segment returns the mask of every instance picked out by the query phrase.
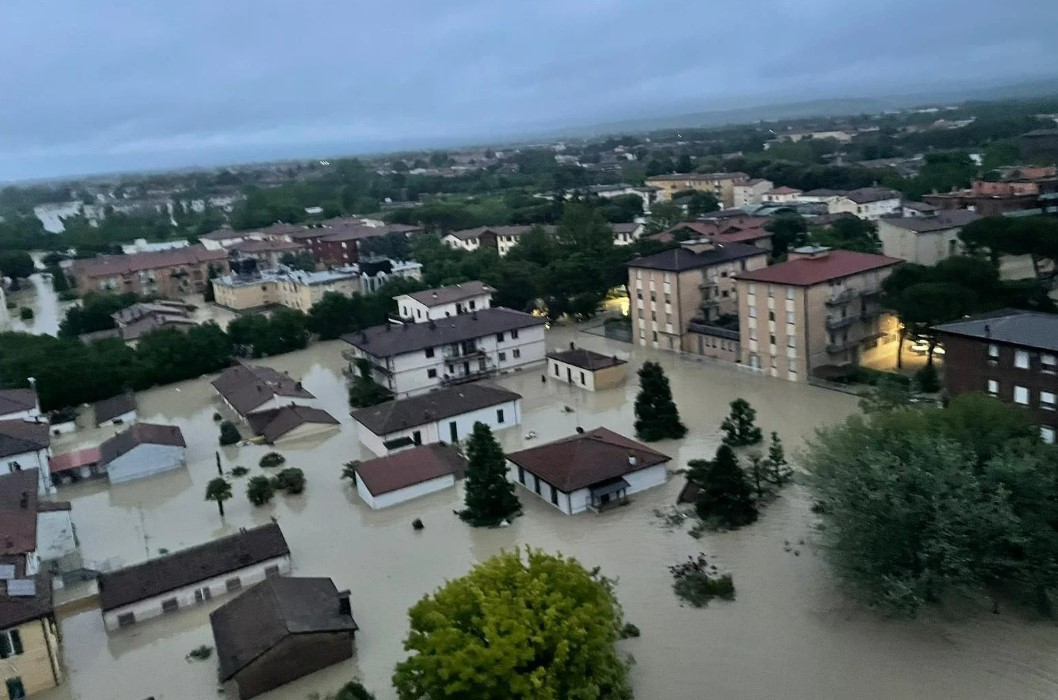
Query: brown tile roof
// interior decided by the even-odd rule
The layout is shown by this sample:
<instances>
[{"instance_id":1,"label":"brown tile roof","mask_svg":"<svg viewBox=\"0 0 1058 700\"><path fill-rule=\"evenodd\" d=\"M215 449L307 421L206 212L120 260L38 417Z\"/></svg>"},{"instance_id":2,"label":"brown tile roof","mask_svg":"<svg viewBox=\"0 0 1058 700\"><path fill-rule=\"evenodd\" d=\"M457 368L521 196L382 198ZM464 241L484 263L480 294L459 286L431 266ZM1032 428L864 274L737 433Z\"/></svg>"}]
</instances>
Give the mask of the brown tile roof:
<instances>
[{"instance_id":1,"label":"brown tile roof","mask_svg":"<svg viewBox=\"0 0 1058 700\"><path fill-rule=\"evenodd\" d=\"M170 425L153 424L140 422L132 425L123 431L105 441L99 446L100 452L100 464L105 465L141 445L146 444L186 447L186 443L179 427Z\"/></svg>"},{"instance_id":2,"label":"brown tile roof","mask_svg":"<svg viewBox=\"0 0 1058 700\"><path fill-rule=\"evenodd\" d=\"M772 283L796 286L810 286L881 268L897 265L905 261L898 258L838 249L834 249L816 258L800 258L752 271L743 272L738 275L736 279L757 282Z\"/></svg>"},{"instance_id":3,"label":"brown tile roof","mask_svg":"<svg viewBox=\"0 0 1058 700\"><path fill-rule=\"evenodd\" d=\"M858 204L862 204L891 199L901 199L901 194L891 189L883 188L868 187L854 190L845 193L845 197Z\"/></svg>"},{"instance_id":4,"label":"brown tile roof","mask_svg":"<svg viewBox=\"0 0 1058 700\"><path fill-rule=\"evenodd\" d=\"M590 371L594 371L626 364L627 362L614 356L605 355L583 348L573 348L566 350L546 353L548 358Z\"/></svg>"},{"instance_id":5,"label":"brown tile roof","mask_svg":"<svg viewBox=\"0 0 1058 700\"><path fill-rule=\"evenodd\" d=\"M50 445L50 436L49 425L44 422L35 422L20 420L5 420L0 422L0 457L4 457L47 449Z\"/></svg>"},{"instance_id":6,"label":"brown tile roof","mask_svg":"<svg viewBox=\"0 0 1058 700\"><path fill-rule=\"evenodd\" d=\"M290 635L321 632L348 632L351 636L359 628L352 616L341 611L339 593L331 578L271 577L251 587L234 599L211 613L210 620L217 651L221 681L227 681Z\"/></svg>"},{"instance_id":7,"label":"brown tile roof","mask_svg":"<svg viewBox=\"0 0 1058 700\"><path fill-rule=\"evenodd\" d=\"M271 368L244 364L239 364L223 371L211 384L234 408L238 413L244 416L275 397L305 398L312 399L316 397L306 390L300 383L289 376Z\"/></svg>"},{"instance_id":8,"label":"brown tile roof","mask_svg":"<svg viewBox=\"0 0 1058 700\"><path fill-rule=\"evenodd\" d=\"M0 554L5 556L25 554L36 550L37 515L38 509L38 486L39 474L37 469L26 469L0 475Z\"/></svg>"},{"instance_id":9,"label":"brown tile roof","mask_svg":"<svg viewBox=\"0 0 1058 700\"><path fill-rule=\"evenodd\" d=\"M93 406L96 425L135 410L137 406L135 396L132 392L128 392L97 402Z\"/></svg>"},{"instance_id":10,"label":"brown tile roof","mask_svg":"<svg viewBox=\"0 0 1058 700\"><path fill-rule=\"evenodd\" d=\"M18 413L36 408L36 392L32 389L0 389L0 416L9 414Z\"/></svg>"},{"instance_id":11,"label":"brown tile roof","mask_svg":"<svg viewBox=\"0 0 1058 700\"><path fill-rule=\"evenodd\" d=\"M786 186L779 186L781 187L774 188L766 192L765 194L800 194L803 192L798 189Z\"/></svg>"},{"instance_id":12,"label":"brown tile roof","mask_svg":"<svg viewBox=\"0 0 1058 700\"><path fill-rule=\"evenodd\" d=\"M271 523L165 555L157 559L99 575L99 605L104 612L212 578L224 575L275 558L289 555L290 550L278 524Z\"/></svg>"},{"instance_id":13,"label":"brown tile roof","mask_svg":"<svg viewBox=\"0 0 1058 700\"><path fill-rule=\"evenodd\" d=\"M880 221L896 227L919 233L924 233L962 227L981 218L981 214L968 210L957 209L938 212L936 215L904 217L895 216L889 217L882 217Z\"/></svg>"},{"instance_id":14,"label":"brown tile roof","mask_svg":"<svg viewBox=\"0 0 1058 700\"><path fill-rule=\"evenodd\" d=\"M227 260L227 252L223 250L210 251L199 245L165 251L137 253L132 255L106 255L93 258L75 261L74 266L75 274L82 274L89 278L125 275L141 271L189 265L197 265L212 262L223 262Z\"/></svg>"},{"instance_id":15,"label":"brown tile roof","mask_svg":"<svg viewBox=\"0 0 1058 700\"><path fill-rule=\"evenodd\" d=\"M264 240L248 239L234 244L230 248L230 250L245 253L280 252L292 252L306 249L305 245L296 241L289 241L278 239L268 239Z\"/></svg>"},{"instance_id":16,"label":"brown tile roof","mask_svg":"<svg viewBox=\"0 0 1058 700\"><path fill-rule=\"evenodd\" d=\"M481 409L520 399L519 394L486 384L474 383L451 387L408 398L390 401L379 405L354 411L351 415L353 419L375 434L380 436Z\"/></svg>"},{"instance_id":17,"label":"brown tile roof","mask_svg":"<svg viewBox=\"0 0 1058 700\"><path fill-rule=\"evenodd\" d=\"M479 281L470 281L412 293L406 295L428 307L433 307L453 303L474 297L495 292L495 289Z\"/></svg>"},{"instance_id":18,"label":"brown tile roof","mask_svg":"<svg viewBox=\"0 0 1058 700\"><path fill-rule=\"evenodd\" d=\"M31 596L12 596L0 591L0 629L16 627L27 622L52 615L53 611L53 591L51 581L46 573L42 572L33 577L35 594ZM0 586L6 591L6 585L0 582Z\"/></svg>"},{"instance_id":19,"label":"brown tile roof","mask_svg":"<svg viewBox=\"0 0 1058 700\"><path fill-rule=\"evenodd\" d=\"M101 457L99 447L76 450L51 457L50 462L50 470L53 474L72 469L99 463Z\"/></svg>"},{"instance_id":20,"label":"brown tile roof","mask_svg":"<svg viewBox=\"0 0 1058 700\"><path fill-rule=\"evenodd\" d=\"M249 425L256 435L262 436L270 443L297 428L310 423L321 424L338 425L339 421L326 411L318 408L296 405L292 405L250 414L247 418Z\"/></svg>"},{"instance_id":21,"label":"brown tile roof","mask_svg":"<svg viewBox=\"0 0 1058 700\"><path fill-rule=\"evenodd\" d=\"M594 430L533 448L508 454L506 459L536 475L548 483L565 492L570 492L620 477L626 474L670 461L669 457L634 440L627 438L605 428L599 428Z\"/></svg>"},{"instance_id":22,"label":"brown tile roof","mask_svg":"<svg viewBox=\"0 0 1058 700\"><path fill-rule=\"evenodd\" d=\"M363 462L356 467L357 477L372 495L377 496L447 475L452 474L459 478L465 470L467 461L451 446L441 442L402 451L383 457Z\"/></svg>"},{"instance_id":23,"label":"brown tile roof","mask_svg":"<svg viewBox=\"0 0 1058 700\"><path fill-rule=\"evenodd\" d=\"M633 260L628 263L627 267L678 272L695 269L760 255L766 255L766 251L760 248L740 243L718 243L712 249L697 253L685 247L676 248Z\"/></svg>"}]
</instances>

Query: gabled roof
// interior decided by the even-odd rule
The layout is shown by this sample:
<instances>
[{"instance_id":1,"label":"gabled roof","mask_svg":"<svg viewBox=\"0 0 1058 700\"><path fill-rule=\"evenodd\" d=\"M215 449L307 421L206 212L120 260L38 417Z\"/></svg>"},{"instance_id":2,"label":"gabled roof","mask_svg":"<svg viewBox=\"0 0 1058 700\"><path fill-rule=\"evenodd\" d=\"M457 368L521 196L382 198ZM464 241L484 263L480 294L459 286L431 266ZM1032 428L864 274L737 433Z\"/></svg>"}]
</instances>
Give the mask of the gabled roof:
<instances>
[{"instance_id":1,"label":"gabled roof","mask_svg":"<svg viewBox=\"0 0 1058 700\"><path fill-rule=\"evenodd\" d=\"M311 399L316 397L309 392L297 381L285 374L268 367L243 364L239 364L223 371L212 383L214 387L237 412L244 416L275 397L304 398Z\"/></svg>"},{"instance_id":2,"label":"gabled roof","mask_svg":"<svg viewBox=\"0 0 1058 700\"><path fill-rule=\"evenodd\" d=\"M352 616L341 611L339 592L330 578L271 577L251 587L234 599L211 613L210 617L220 669L220 679L225 682L290 635L326 632L354 632L359 628Z\"/></svg>"},{"instance_id":3,"label":"gabled roof","mask_svg":"<svg viewBox=\"0 0 1058 700\"><path fill-rule=\"evenodd\" d=\"M290 551L278 524L271 523L165 555L160 558L99 575L99 591L100 607L104 612L155 596L205 580L227 574L272 559L289 555Z\"/></svg>"},{"instance_id":4,"label":"gabled roof","mask_svg":"<svg viewBox=\"0 0 1058 700\"><path fill-rule=\"evenodd\" d=\"M138 253L130 255L106 255L75 261L73 270L90 278L124 275L140 271L214 262L223 262L227 260L227 252L223 250L208 250L199 244L182 248L163 251Z\"/></svg>"},{"instance_id":5,"label":"gabled roof","mask_svg":"<svg viewBox=\"0 0 1058 700\"><path fill-rule=\"evenodd\" d=\"M51 473L60 473L68 470L96 464L100 461L101 455L98 447L92 448L85 448L57 455L51 457L49 466Z\"/></svg>"},{"instance_id":6,"label":"gabled roof","mask_svg":"<svg viewBox=\"0 0 1058 700\"><path fill-rule=\"evenodd\" d=\"M53 613L53 587L49 576L42 570L32 579L34 583L34 594L30 596L15 596L0 594L0 629L16 627L27 622L48 616Z\"/></svg>"},{"instance_id":7,"label":"gabled roof","mask_svg":"<svg viewBox=\"0 0 1058 700\"><path fill-rule=\"evenodd\" d=\"M845 197L857 204L862 204L893 199L899 200L901 197L900 193L887 188L868 187L853 190L844 194Z\"/></svg>"},{"instance_id":8,"label":"gabled roof","mask_svg":"<svg viewBox=\"0 0 1058 700\"><path fill-rule=\"evenodd\" d=\"M881 218L880 221L892 226L919 233L924 233L962 227L981 218L981 215L969 210L956 209L941 211L934 215L905 217L895 216Z\"/></svg>"},{"instance_id":9,"label":"gabled roof","mask_svg":"<svg viewBox=\"0 0 1058 700\"><path fill-rule=\"evenodd\" d=\"M547 352L547 358L551 359L590 371L594 371L626 364L627 362L614 356L605 355L583 348L572 348L562 351Z\"/></svg>"},{"instance_id":10,"label":"gabled roof","mask_svg":"<svg viewBox=\"0 0 1058 700\"><path fill-rule=\"evenodd\" d=\"M498 236L521 236L533 229L535 225L512 225L508 226L484 226L450 232L446 235L452 236L461 240L469 240L478 238L486 232L490 232ZM549 232L554 232L555 226L546 225L540 227Z\"/></svg>"},{"instance_id":11,"label":"gabled roof","mask_svg":"<svg viewBox=\"0 0 1058 700\"><path fill-rule=\"evenodd\" d=\"M599 428L594 430L533 448L507 454L508 460L534 474L564 492L570 492L620 477L626 474L670 461L669 457L634 440L627 438L605 428Z\"/></svg>"},{"instance_id":12,"label":"gabled roof","mask_svg":"<svg viewBox=\"0 0 1058 700\"><path fill-rule=\"evenodd\" d=\"M0 475L0 555L4 556L25 554L34 551L37 545L36 540L38 504L38 470L34 468L16 471Z\"/></svg>"},{"instance_id":13,"label":"gabled roof","mask_svg":"<svg viewBox=\"0 0 1058 700\"><path fill-rule=\"evenodd\" d=\"M2 420L0 424L0 457L4 457L47 449L50 444L50 436L49 425L45 422L35 422L20 420Z\"/></svg>"},{"instance_id":14,"label":"gabled roof","mask_svg":"<svg viewBox=\"0 0 1058 700\"><path fill-rule=\"evenodd\" d=\"M384 457L365 461L356 467L357 478L373 496L377 496L421 483L450 474L461 477L466 467L466 461L455 448L444 443L435 443L401 451Z\"/></svg>"},{"instance_id":15,"label":"gabled roof","mask_svg":"<svg viewBox=\"0 0 1058 700\"><path fill-rule=\"evenodd\" d=\"M179 427L170 425L166 425L146 423L137 423L107 440L100 445L100 464L105 465L141 445L148 444L170 446L186 447L186 443Z\"/></svg>"},{"instance_id":16,"label":"gabled roof","mask_svg":"<svg viewBox=\"0 0 1058 700\"><path fill-rule=\"evenodd\" d=\"M315 424L338 425L339 421L330 414L322 409L298 405L289 405L274 409L250 414L247 418L249 424L254 433L263 437L269 442L273 442L287 433L306 424Z\"/></svg>"},{"instance_id":17,"label":"gabled roof","mask_svg":"<svg viewBox=\"0 0 1058 700\"><path fill-rule=\"evenodd\" d=\"M132 411L135 411L137 406L135 396L132 392L128 392L97 402L93 405L96 424L97 426L102 423Z\"/></svg>"},{"instance_id":18,"label":"gabled roof","mask_svg":"<svg viewBox=\"0 0 1058 700\"><path fill-rule=\"evenodd\" d=\"M902 264L903 260L880 255L835 249L813 258L799 258L756 270L739 273L736 279L756 282L771 283L795 286L811 286L877 269Z\"/></svg>"},{"instance_id":19,"label":"gabled roof","mask_svg":"<svg viewBox=\"0 0 1058 700\"><path fill-rule=\"evenodd\" d=\"M407 296L428 307L433 307L457 302L486 294L492 294L495 289L479 281L470 281L461 283L407 294Z\"/></svg>"},{"instance_id":20,"label":"gabled roof","mask_svg":"<svg viewBox=\"0 0 1058 700\"><path fill-rule=\"evenodd\" d=\"M37 395L33 389L0 389L0 416L36 409Z\"/></svg>"},{"instance_id":21,"label":"gabled roof","mask_svg":"<svg viewBox=\"0 0 1058 700\"><path fill-rule=\"evenodd\" d=\"M627 266L631 268L651 269L678 272L706 267L744 258L762 255L766 255L767 251L757 247L740 243L716 243L712 249L697 253L684 247L680 247L630 261Z\"/></svg>"},{"instance_id":22,"label":"gabled roof","mask_svg":"<svg viewBox=\"0 0 1058 700\"><path fill-rule=\"evenodd\" d=\"M938 332L969 337L990 342L997 342L1051 351L1058 352L1058 315L1007 309L961 321L940 325L935 328Z\"/></svg>"},{"instance_id":23,"label":"gabled roof","mask_svg":"<svg viewBox=\"0 0 1058 700\"><path fill-rule=\"evenodd\" d=\"M351 414L354 420L375 434L380 436L520 399L521 395L501 388L478 383L470 383L451 387L408 398L390 401L371 407L356 410Z\"/></svg>"}]
</instances>

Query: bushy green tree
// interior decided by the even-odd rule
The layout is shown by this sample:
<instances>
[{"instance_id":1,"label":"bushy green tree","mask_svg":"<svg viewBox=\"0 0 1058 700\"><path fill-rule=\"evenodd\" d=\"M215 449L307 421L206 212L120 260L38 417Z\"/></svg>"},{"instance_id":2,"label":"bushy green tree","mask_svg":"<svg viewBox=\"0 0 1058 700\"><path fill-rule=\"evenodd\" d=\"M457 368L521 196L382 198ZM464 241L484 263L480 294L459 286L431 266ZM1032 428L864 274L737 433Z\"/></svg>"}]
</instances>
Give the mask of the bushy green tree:
<instances>
[{"instance_id":1,"label":"bushy green tree","mask_svg":"<svg viewBox=\"0 0 1058 700\"><path fill-rule=\"evenodd\" d=\"M375 695L367 690L362 684L356 681L352 681L342 686L334 696L332 700L375 700Z\"/></svg>"},{"instance_id":2,"label":"bushy green tree","mask_svg":"<svg viewBox=\"0 0 1058 700\"><path fill-rule=\"evenodd\" d=\"M356 373L349 379L348 396L350 406L354 408L364 408L377 405L392 399L392 393L380 385L372 378L370 362L363 357L356 360Z\"/></svg>"},{"instance_id":3,"label":"bushy green tree","mask_svg":"<svg viewBox=\"0 0 1058 700\"><path fill-rule=\"evenodd\" d=\"M241 440L241 436L237 427L232 421L225 420L220 423L220 432L219 443L223 446L235 444Z\"/></svg>"},{"instance_id":4,"label":"bushy green tree","mask_svg":"<svg viewBox=\"0 0 1058 700\"><path fill-rule=\"evenodd\" d=\"M488 426L476 421L467 444L467 464L465 484L465 509L459 513L462 519L474 526L494 527L505 521L509 521L521 513L521 506L513 483L507 479L506 459L502 449Z\"/></svg>"},{"instance_id":5,"label":"bushy green tree","mask_svg":"<svg viewBox=\"0 0 1058 700\"><path fill-rule=\"evenodd\" d=\"M772 254L777 257L784 256L792 249L804 245L807 240L807 226L803 218L798 214L791 212L789 213L780 213L770 218L764 226L765 230L772 234L771 238L772 246Z\"/></svg>"},{"instance_id":6,"label":"bushy green tree","mask_svg":"<svg viewBox=\"0 0 1058 700\"><path fill-rule=\"evenodd\" d=\"M293 467L288 467L279 471L275 477L277 490L282 490L289 494L299 494L303 492L306 484L306 478L303 471L299 468Z\"/></svg>"},{"instance_id":7,"label":"bushy green tree","mask_svg":"<svg viewBox=\"0 0 1058 700\"><path fill-rule=\"evenodd\" d=\"M250 478L247 483L247 499L255 506L262 506L269 502L273 499L275 492L275 486L269 478L265 476L258 475Z\"/></svg>"},{"instance_id":8,"label":"bushy green tree","mask_svg":"<svg viewBox=\"0 0 1058 700\"><path fill-rule=\"evenodd\" d=\"M392 679L400 700L419 700L423 698L477 698L483 700L562 700L571 698L625 700L632 698L627 667L614 650L623 615L609 582L594 571L585 570L577 561L526 548L525 554L506 552L484 561L463 577L451 581L409 610L411 630L403 645L411 655L397 665Z\"/></svg>"},{"instance_id":9,"label":"bushy green tree","mask_svg":"<svg viewBox=\"0 0 1058 700\"><path fill-rule=\"evenodd\" d=\"M16 282L20 279L28 278L35 270L35 266L31 257L27 252L0 252L0 277L9 277Z\"/></svg>"},{"instance_id":10,"label":"bushy green tree","mask_svg":"<svg viewBox=\"0 0 1058 700\"><path fill-rule=\"evenodd\" d=\"M231 485L227 480L222 477L217 477L208 482L205 493L205 500L216 502L218 506L220 516L224 518L224 502L232 498L232 490Z\"/></svg>"},{"instance_id":11,"label":"bushy green tree","mask_svg":"<svg viewBox=\"0 0 1058 700\"><path fill-rule=\"evenodd\" d=\"M723 439L725 444L737 447L758 444L763 440L762 430L755 425L756 412L746 399L739 398L731 402L729 415L725 418L721 425L721 430L726 433Z\"/></svg>"},{"instance_id":12,"label":"bushy green tree","mask_svg":"<svg viewBox=\"0 0 1058 700\"><path fill-rule=\"evenodd\" d=\"M116 328L116 323L111 315L141 300L135 293L116 294L100 292L88 292L83 296L79 305L68 308L59 328L59 337L74 338L87 333Z\"/></svg>"},{"instance_id":13,"label":"bushy green tree","mask_svg":"<svg viewBox=\"0 0 1058 700\"><path fill-rule=\"evenodd\" d=\"M639 370L640 389L634 404L636 435L647 442L651 442L667 438L677 439L683 437L687 432L686 426L681 422L678 410L673 400L669 382L660 364L647 360Z\"/></svg>"},{"instance_id":14,"label":"bushy green tree","mask_svg":"<svg viewBox=\"0 0 1058 700\"><path fill-rule=\"evenodd\" d=\"M700 488L695 505L700 518L715 525L733 529L752 523L757 519L757 509L753 499L751 486L733 450L726 444L722 443L712 461L696 460L691 462L687 478Z\"/></svg>"},{"instance_id":15,"label":"bushy green tree","mask_svg":"<svg viewBox=\"0 0 1058 700\"><path fill-rule=\"evenodd\" d=\"M769 479L777 486L781 487L792 478L793 472L785 456L784 448L778 433L773 431L771 434L771 443L769 446L766 462L769 474Z\"/></svg>"}]
</instances>

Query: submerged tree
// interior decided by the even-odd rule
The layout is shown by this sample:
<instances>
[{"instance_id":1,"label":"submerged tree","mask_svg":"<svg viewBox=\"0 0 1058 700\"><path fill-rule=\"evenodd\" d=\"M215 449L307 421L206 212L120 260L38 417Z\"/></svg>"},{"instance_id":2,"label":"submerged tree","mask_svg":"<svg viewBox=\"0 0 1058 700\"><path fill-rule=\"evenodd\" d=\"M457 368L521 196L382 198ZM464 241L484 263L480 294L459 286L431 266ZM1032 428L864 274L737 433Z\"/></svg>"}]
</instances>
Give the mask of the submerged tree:
<instances>
[{"instance_id":1,"label":"submerged tree","mask_svg":"<svg viewBox=\"0 0 1058 700\"><path fill-rule=\"evenodd\" d=\"M692 464L687 477L700 488L696 504L696 510L702 519L717 525L733 529L752 523L757 519L757 509L752 496L752 488L745 474L739 465L737 457L730 446L722 443L712 461L696 460Z\"/></svg>"},{"instance_id":2,"label":"submerged tree","mask_svg":"<svg viewBox=\"0 0 1058 700\"><path fill-rule=\"evenodd\" d=\"M350 381L348 391L349 404L354 408L364 408L377 405L391 399L393 394L377 383L371 376L372 372L370 362L364 358L357 358L356 363L356 373Z\"/></svg>"},{"instance_id":3,"label":"submerged tree","mask_svg":"<svg viewBox=\"0 0 1058 700\"><path fill-rule=\"evenodd\" d=\"M214 477L207 485L205 496L205 500L212 501L217 503L220 516L223 518L225 514L224 509L224 502L232 498L232 491L231 484L225 479L221 477Z\"/></svg>"},{"instance_id":4,"label":"submerged tree","mask_svg":"<svg viewBox=\"0 0 1058 700\"><path fill-rule=\"evenodd\" d=\"M638 437L648 442L669 438L682 438L687 432L687 427L681 422L678 410L673 400L669 382L660 364L648 361L643 364L638 373L640 381L640 390L635 401L635 430Z\"/></svg>"},{"instance_id":5,"label":"submerged tree","mask_svg":"<svg viewBox=\"0 0 1058 700\"><path fill-rule=\"evenodd\" d=\"M780 487L792 478L793 473L785 457L785 452L782 442L777 432L771 432L771 443L769 447L766 462L771 482Z\"/></svg>"},{"instance_id":6,"label":"submerged tree","mask_svg":"<svg viewBox=\"0 0 1058 700\"><path fill-rule=\"evenodd\" d=\"M756 412L745 399L739 398L730 403L731 412L721 424L721 428L726 434L723 440L725 444L735 447L752 445L760 443L763 438L761 429L755 425Z\"/></svg>"},{"instance_id":7,"label":"submerged tree","mask_svg":"<svg viewBox=\"0 0 1058 700\"><path fill-rule=\"evenodd\" d=\"M220 432L219 443L223 446L235 444L241 440L241 436L235 424L231 421L225 420L220 425Z\"/></svg>"},{"instance_id":8,"label":"submerged tree","mask_svg":"<svg viewBox=\"0 0 1058 700\"><path fill-rule=\"evenodd\" d=\"M467 445L467 467L465 485L465 509L459 514L462 519L474 526L493 527L520 514L521 506L513 483L507 479L506 459L502 449L494 437L489 426L476 421Z\"/></svg>"},{"instance_id":9,"label":"submerged tree","mask_svg":"<svg viewBox=\"0 0 1058 700\"><path fill-rule=\"evenodd\" d=\"M269 478L265 476L258 475L250 478L247 483L247 497L254 506L260 506L265 504L273 499L275 492L275 486Z\"/></svg>"}]
</instances>

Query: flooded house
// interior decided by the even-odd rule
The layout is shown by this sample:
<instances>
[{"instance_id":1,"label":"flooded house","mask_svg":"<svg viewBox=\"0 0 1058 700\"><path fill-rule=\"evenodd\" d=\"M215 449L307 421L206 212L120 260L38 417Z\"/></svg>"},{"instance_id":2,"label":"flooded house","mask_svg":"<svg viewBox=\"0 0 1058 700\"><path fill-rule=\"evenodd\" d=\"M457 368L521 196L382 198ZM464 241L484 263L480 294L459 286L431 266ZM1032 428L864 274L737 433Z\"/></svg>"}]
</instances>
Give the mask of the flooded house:
<instances>
[{"instance_id":1,"label":"flooded house","mask_svg":"<svg viewBox=\"0 0 1058 700\"><path fill-rule=\"evenodd\" d=\"M270 443L315 435L333 428L339 423L332 415L316 406L316 396L304 388L302 384L288 375L267 367L244 364L240 364L223 371L212 383L225 404L245 420L255 434Z\"/></svg>"},{"instance_id":2,"label":"flooded house","mask_svg":"<svg viewBox=\"0 0 1058 700\"><path fill-rule=\"evenodd\" d=\"M356 632L359 628L352 615L348 591L339 592L330 578L267 578L210 614L210 619L219 665L219 678L222 683L232 682L239 700L246 700L351 657Z\"/></svg>"},{"instance_id":3,"label":"flooded house","mask_svg":"<svg viewBox=\"0 0 1058 700\"><path fill-rule=\"evenodd\" d=\"M481 383L472 383L442 389L418 396L390 401L379 405L354 411L351 415L356 425L360 442L375 454L382 456L404 448L443 441L454 443L469 436L475 423L482 422L495 431L518 425L521 421L521 396L515 392Z\"/></svg>"},{"instance_id":4,"label":"flooded house","mask_svg":"<svg viewBox=\"0 0 1058 700\"><path fill-rule=\"evenodd\" d=\"M592 391L607 389L617 386L626 379L627 362L612 355L606 355L582 348L578 348L571 342L567 350L551 352L547 354L548 376L552 380L566 383Z\"/></svg>"},{"instance_id":5,"label":"flooded house","mask_svg":"<svg viewBox=\"0 0 1058 700\"><path fill-rule=\"evenodd\" d=\"M180 429L176 426L145 423L136 423L99 445L100 456L98 464L100 469L105 470L111 483L118 483L141 478L184 467L186 455L186 442Z\"/></svg>"},{"instance_id":6,"label":"flooded house","mask_svg":"<svg viewBox=\"0 0 1058 700\"><path fill-rule=\"evenodd\" d=\"M339 421L326 411L315 407L291 404L275 409L255 412L247 416L247 421L255 435L259 436L268 444L314 436L333 429L339 426Z\"/></svg>"},{"instance_id":7,"label":"flooded house","mask_svg":"<svg viewBox=\"0 0 1058 700\"><path fill-rule=\"evenodd\" d=\"M131 391L94 403L93 406L94 419L96 427L103 427L134 423L137 417L135 396Z\"/></svg>"},{"instance_id":8,"label":"flooded house","mask_svg":"<svg viewBox=\"0 0 1058 700\"><path fill-rule=\"evenodd\" d=\"M364 462L356 466L356 488L363 501L373 509L380 509L401 503L454 486L456 479L463 476L466 466L465 458L453 446L442 443L433 443Z\"/></svg>"},{"instance_id":9,"label":"flooded house","mask_svg":"<svg viewBox=\"0 0 1058 700\"><path fill-rule=\"evenodd\" d=\"M568 515L590 510L600 511L623 502L628 495L665 484L667 479L666 465L670 457L605 428L599 428L543 445L507 454L511 472L519 484Z\"/></svg>"},{"instance_id":10,"label":"flooded house","mask_svg":"<svg viewBox=\"0 0 1058 700\"><path fill-rule=\"evenodd\" d=\"M422 323L490 308L492 304L492 295L495 290L479 281L471 281L398 296L394 298L396 302L401 320L414 323Z\"/></svg>"},{"instance_id":11,"label":"flooded house","mask_svg":"<svg viewBox=\"0 0 1058 700\"><path fill-rule=\"evenodd\" d=\"M0 389L0 421L15 420L34 420L41 417L38 398L35 390L31 388L21 389Z\"/></svg>"},{"instance_id":12,"label":"flooded house","mask_svg":"<svg viewBox=\"0 0 1058 700\"><path fill-rule=\"evenodd\" d=\"M18 420L0 420L0 475L33 469L39 477L37 489L41 495L55 492L50 477L49 458L51 438L48 422L42 421Z\"/></svg>"},{"instance_id":13,"label":"flooded house","mask_svg":"<svg viewBox=\"0 0 1058 700\"><path fill-rule=\"evenodd\" d=\"M209 601L214 597L241 590L245 586L288 573L291 567L289 547L277 523L270 523L176 552L142 563L99 575L99 599L106 630L113 631L156 617Z\"/></svg>"}]
</instances>

